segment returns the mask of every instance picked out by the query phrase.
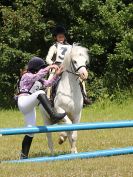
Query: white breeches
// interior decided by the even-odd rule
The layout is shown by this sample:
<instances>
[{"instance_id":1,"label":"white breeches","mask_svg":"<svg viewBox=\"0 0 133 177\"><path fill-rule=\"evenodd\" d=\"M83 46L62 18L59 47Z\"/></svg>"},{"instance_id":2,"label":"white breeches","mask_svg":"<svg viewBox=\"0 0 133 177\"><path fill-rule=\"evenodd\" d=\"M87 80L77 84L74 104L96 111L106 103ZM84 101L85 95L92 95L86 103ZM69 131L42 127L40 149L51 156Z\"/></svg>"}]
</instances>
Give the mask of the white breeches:
<instances>
[{"instance_id":1,"label":"white breeches","mask_svg":"<svg viewBox=\"0 0 133 177\"><path fill-rule=\"evenodd\" d=\"M19 110L23 113L25 122L25 126L30 127L35 126L36 124L36 112L35 108L39 103L38 99L37 98L39 94L44 94L46 93L42 90L40 90L30 95L25 95L19 96L18 100L18 104ZM27 135L33 137L33 134L29 134L31 135Z\"/></svg>"}]
</instances>

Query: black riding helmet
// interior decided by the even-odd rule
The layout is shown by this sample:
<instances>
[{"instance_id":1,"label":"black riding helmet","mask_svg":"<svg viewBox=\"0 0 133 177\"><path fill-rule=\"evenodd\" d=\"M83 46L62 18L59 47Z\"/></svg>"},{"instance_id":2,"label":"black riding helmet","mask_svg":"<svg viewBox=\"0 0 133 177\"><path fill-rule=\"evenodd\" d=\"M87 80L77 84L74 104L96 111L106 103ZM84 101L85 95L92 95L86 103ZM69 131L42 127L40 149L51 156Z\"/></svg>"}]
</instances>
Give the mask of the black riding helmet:
<instances>
[{"instance_id":1,"label":"black riding helmet","mask_svg":"<svg viewBox=\"0 0 133 177\"><path fill-rule=\"evenodd\" d=\"M28 71L30 71L32 73L38 72L40 69L46 67L46 65L43 59L38 57L34 57L29 61L28 65L28 69L27 67Z\"/></svg>"},{"instance_id":2,"label":"black riding helmet","mask_svg":"<svg viewBox=\"0 0 133 177\"><path fill-rule=\"evenodd\" d=\"M53 31L53 37L55 37L59 34L63 34L66 35L66 29L62 26L57 26Z\"/></svg>"}]
</instances>

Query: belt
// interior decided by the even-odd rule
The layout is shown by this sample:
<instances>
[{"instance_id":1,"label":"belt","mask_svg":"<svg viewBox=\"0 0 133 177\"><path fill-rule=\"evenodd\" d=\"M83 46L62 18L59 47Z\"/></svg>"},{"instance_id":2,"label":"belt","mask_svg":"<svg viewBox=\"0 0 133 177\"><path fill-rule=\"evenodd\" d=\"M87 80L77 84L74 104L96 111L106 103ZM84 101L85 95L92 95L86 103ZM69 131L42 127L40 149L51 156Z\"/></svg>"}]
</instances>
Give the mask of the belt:
<instances>
[{"instance_id":1,"label":"belt","mask_svg":"<svg viewBox=\"0 0 133 177\"><path fill-rule=\"evenodd\" d=\"M24 93L29 94L31 95L33 93L28 92L19 92L18 95L22 94L26 94Z\"/></svg>"}]
</instances>

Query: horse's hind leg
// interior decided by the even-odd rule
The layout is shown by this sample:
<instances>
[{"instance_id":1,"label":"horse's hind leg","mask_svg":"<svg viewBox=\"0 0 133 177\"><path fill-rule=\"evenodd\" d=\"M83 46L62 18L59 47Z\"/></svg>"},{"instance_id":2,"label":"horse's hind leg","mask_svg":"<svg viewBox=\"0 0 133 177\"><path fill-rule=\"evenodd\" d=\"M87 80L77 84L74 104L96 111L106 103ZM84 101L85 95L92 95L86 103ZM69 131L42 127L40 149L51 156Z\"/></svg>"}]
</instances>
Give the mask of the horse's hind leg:
<instances>
[{"instance_id":1,"label":"horse's hind leg","mask_svg":"<svg viewBox=\"0 0 133 177\"><path fill-rule=\"evenodd\" d=\"M52 124L49 118L45 118L49 116L48 115L42 106L40 104L40 109L41 113L44 123L44 125L51 125ZM48 142L48 146L50 151L53 156L54 153L54 149L52 137L52 133L46 133Z\"/></svg>"},{"instance_id":2,"label":"horse's hind leg","mask_svg":"<svg viewBox=\"0 0 133 177\"><path fill-rule=\"evenodd\" d=\"M48 133L46 134L47 136L48 142L48 146L52 156L53 154L54 156L54 150L52 138L52 133Z\"/></svg>"},{"instance_id":3,"label":"horse's hind leg","mask_svg":"<svg viewBox=\"0 0 133 177\"><path fill-rule=\"evenodd\" d=\"M52 133L46 133L47 138L48 142L48 147L51 153L51 155L54 155L54 147L52 137ZM45 120L45 125L51 125L51 123L50 123L46 121Z\"/></svg>"},{"instance_id":4,"label":"horse's hind leg","mask_svg":"<svg viewBox=\"0 0 133 177\"><path fill-rule=\"evenodd\" d=\"M47 138L48 142L48 147L51 153L51 155L54 155L54 147L52 137L52 133L46 133ZM45 125L51 125L51 122L48 122L50 121L45 119L44 122Z\"/></svg>"},{"instance_id":5,"label":"horse's hind leg","mask_svg":"<svg viewBox=\"0 0 133 177\"><path fill-rule=\"evenodd\" d=\"M71 153L77 153L76 140L77 142L77 131L70 131L72 132L68 132L68 137L71 147Z\"/></svg>"}]
</instances>

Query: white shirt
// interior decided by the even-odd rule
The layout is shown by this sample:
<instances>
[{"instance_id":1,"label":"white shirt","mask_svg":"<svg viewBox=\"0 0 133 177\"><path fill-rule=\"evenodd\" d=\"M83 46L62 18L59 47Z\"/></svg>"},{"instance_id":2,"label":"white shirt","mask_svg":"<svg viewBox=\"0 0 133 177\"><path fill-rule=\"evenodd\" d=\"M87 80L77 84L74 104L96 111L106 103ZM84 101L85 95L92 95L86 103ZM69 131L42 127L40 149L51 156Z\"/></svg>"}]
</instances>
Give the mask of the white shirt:
<instances>
[{"instance_id":1,"label":"white shirt","mask_svg":"<svg viewBox=\"0 0 133 177\"><path fill-rule=\"evenodd\" d=\"M59 43L57 43L52 46L50 48L48 52L48 54L46 58L47 65L48 63L50 65L54 62L52 60L54 55L56 55L55 61L58 62L62 63L64 59L66 52L70 52L72 47L72 46L68 44L68 45L63 44Z\"/></svg>"}]
</instances>

